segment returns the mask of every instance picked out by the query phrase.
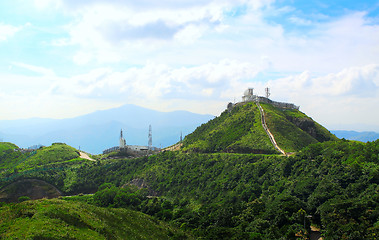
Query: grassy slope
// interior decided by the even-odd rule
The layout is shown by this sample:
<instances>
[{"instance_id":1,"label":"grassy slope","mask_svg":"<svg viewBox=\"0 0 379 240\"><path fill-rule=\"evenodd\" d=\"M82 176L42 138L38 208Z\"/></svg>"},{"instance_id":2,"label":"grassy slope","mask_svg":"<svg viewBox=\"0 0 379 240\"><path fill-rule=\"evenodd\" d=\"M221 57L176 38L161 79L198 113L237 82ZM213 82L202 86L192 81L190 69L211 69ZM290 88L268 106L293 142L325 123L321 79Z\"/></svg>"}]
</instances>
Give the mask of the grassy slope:
<instances>
[{"instance_id":1,"label":"grassy slope","mask_svg":"<svg viewBox=\"0 0 379 240\"><path fill-rule=\"evenodd\" d=\"M310 134L313 137L318 141L321 142L332 140L333 141L338 140L338 138L323 126L316 122L305 114L298 110L292 109L286 109L280 111L285 115L287 119L296 124L303 130Z\"/></svg>"},{"instance_id":2,"label":"grassy slope","mask_svg":"<svg viewBox=\"0 0 379 240\"><path fill-rule=\"evenodd\" d=\"M77 150L74 148L65 144L56 143L51 146L43 148L37 151L37 153L29 158L25 161L18 164L17 168L21 170L25 170L31 168L42 166L50 166L55 164L59 164L67 162L82 161Z\"/></svg>"},{"instance_id":3,"label":"grassy slope","mask_svg":"<svg viewBox=\"0 0 379 240\"><path fill-rule=\"evenodd\" d=\"M206 152L210 153L215 152L237 152L274 153L275 151L261 124L259 111L255 104L247 104L242 106L236 106L230 113L226 111L224 112L218 117L199 127L192 133L186 136L183 143L184 144L183 151Z\"/></svg>"},{"instance_id":4,"label":"grassy slope","mask_svg":"<svg viewBox=\"0 0 379 240\"><path fill-rule=\"evenodd\" d=\"M16 163L20 161L26 157L26 154L24 154L20 152L16 152L13 150L18 148L17 146L11 143L4 142L0 142L0 174L8 169L12 168L13 169L18 164Z\"/></svg>"},{"instance_id":5,"label":"grassy slope","mask_svg":"<svg viewBox=\"0 0 379 240\"><path fill-rule=\"evenodd\" d=\"M315 122L310 118L303 113L297 110L280 109L273 106L269 104L261 104L262 108L264 109L266 118L266 122L271 132L274 136L277 144L287 152L293 152L297 151L310 144L330 140L337 140L337 138L333 135L326 129L319 124Z\"/></svg>"},{"instance_id":6,"label":"grassy slope","mask_svg":"<svg viewBox=\"0 0 379 240\"><path fill-rule=\"evenodd\" d=\"M8 169L15 169L19 172L38 167L44 166L45 167L68 162L81 161L84 159L79 158L79 152L74 148L65 144L60 143L56 143L49 147L42 148L30 153L26 153L16 152L13 150L18 148L16 145L8 143L0 143L0 167Z\"/></svg>"},{"instance_id":7,"label":"grassy slope","mask_svg":"<svg viewBox=\"0 0 379 240\"><path fill-rule=\"evenodd\" d=\"M15 144L10 143L6 142L0 142L0 152L2 152L6 150L12 150L18 148Z\"/></svg>"},{"instance_id":8,"label":"grassy slope","mask_svg":"<svg viewBox=\"0 0 379 240\"><path fill-rule=\"evenodd\" d=\"M207 153L222 152L251 153L274 153L275 151L261 124L260 112L254 103L249 103L244 105L236 106L231 112L225 111L218 117L199 127L192 133L186 136L182 150L187 151ZM268 104L261 104L265 112L266 121L269 128L279 146L287 152L295 152L308 145L314 143L338 139L326 129L298 110L286 109L280 109Z\"/></svg>"},{"instance_id":9,"label":"grassy slope","mask_svg":"<svg viewBox=\"0 0 379 240\"><path fill-rule=\"evenodd\" d=\"M87 161L79 157L78 151L74 148L65 144L60 143L56 143L51 146L42 148L30 153L23 153L19 151L13 151L17 146L7 143L0 143L0 149L4 149L0 153L0 188L16 180L24 178L34 178L40 172L44 173L49 169L54 172L54 170L61 171L59 170L69 169L69 167L79 167L84 164L82 163ZM55 186L59 185L57 182L51 181L47 181ZM39 175L37 178L42 179ZM50 175L52 172L46 173Z\"/></svg>"},{"instance_id":10,"label":"grassy slope","mask_svg":"<svg viewBox=\"0 0 379 240\"><path fill-rule=\"evenodd\" d=\"M18 204L6 205L0 208L0 238L25 239L168 239L174 235L176 231L167 225L139 212L123 209L102 208L82 203L55 199L51 200L28 201Z\"/></svg>"}]
</instances>

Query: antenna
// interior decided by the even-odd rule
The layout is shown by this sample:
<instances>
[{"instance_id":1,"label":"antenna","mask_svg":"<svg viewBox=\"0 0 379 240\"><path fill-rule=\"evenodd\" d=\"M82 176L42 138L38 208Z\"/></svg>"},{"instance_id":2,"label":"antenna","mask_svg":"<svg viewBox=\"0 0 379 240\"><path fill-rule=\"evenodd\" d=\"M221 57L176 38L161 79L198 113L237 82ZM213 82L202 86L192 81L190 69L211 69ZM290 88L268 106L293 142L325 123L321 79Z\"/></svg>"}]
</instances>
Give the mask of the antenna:
<instances>
[{"instance_id":1,"label":"antenna","mask_svg":"<svg viewBox=\"0 0 379 240\"><path fill-rule=\"evenodd\" d=\"M119 143L120 141L119 145L121 149L125 148L126 146L126 141L123 136L123 131L121 128L120 134L120 138Z\"/></svg>"},{"instance_id":2,"label":"antenna","mask_svg":"<svg viewBox=\"0 0 379 240\"><path fill-rule=\"evenodd\" d=\"M152 129L151 125L149 125L149 129L148 140L148 149L151 150L152 150Z\"/></svg>"},{"instance_id":3,"label":"antenna","mask_svg":"<svg viewBox=\"0 0 379 240\"><path fill-rule=\"evenodd\" d=\"M266 98L269 98L270 94L271 96L270 90L267 86L265 89Z\"/></svg>"}]
</instances>

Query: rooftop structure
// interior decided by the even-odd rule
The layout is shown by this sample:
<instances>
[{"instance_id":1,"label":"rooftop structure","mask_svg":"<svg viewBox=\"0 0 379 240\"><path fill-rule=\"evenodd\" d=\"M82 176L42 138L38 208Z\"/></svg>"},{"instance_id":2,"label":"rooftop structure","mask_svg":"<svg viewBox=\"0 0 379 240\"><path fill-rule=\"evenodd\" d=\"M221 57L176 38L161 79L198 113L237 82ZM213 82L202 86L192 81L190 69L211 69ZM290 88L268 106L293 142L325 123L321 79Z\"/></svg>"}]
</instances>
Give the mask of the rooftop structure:
<instances>
[{"instance_id":1,"label":"rooftop structure","mask_svg":"<svg viewBox=\"0 0 379 240\"><path fill-rule=\"evenodd\" d=\"M119 142L119 146L114 146L116 147L109 148L103 151L103 154L107 154L107 153L120 151L126 154L133 155L142 155L157 151L159 151L159 149L155 147L152 146L152 129L150 124L149 129L148 142L148 146L128 145L127 146L126 141L124 137L124 133L122 129L121 129L120 133Z\"/></svg>"},{"instance_id":2,"label":"rooftop structure","mask_svg":"<svg viewBox=\"0 0 379 240\"><path fill-rule=\"evenodd\" d=\"M299 109L299 106L297 106L292 103L279 102L269 99L270 94L271 96L270 90L269 88L265 88L265 97L256 95L254 95L254 88L248 88L248 89L244 91L244 95L242 97L242 102L236 104L251 102L254 102L267 103L271 104L276 107L280 108L289 109ZM229 111L233 108L235 104L231 103L229 103L227 107Z\"/></svg>"}]
</instances>

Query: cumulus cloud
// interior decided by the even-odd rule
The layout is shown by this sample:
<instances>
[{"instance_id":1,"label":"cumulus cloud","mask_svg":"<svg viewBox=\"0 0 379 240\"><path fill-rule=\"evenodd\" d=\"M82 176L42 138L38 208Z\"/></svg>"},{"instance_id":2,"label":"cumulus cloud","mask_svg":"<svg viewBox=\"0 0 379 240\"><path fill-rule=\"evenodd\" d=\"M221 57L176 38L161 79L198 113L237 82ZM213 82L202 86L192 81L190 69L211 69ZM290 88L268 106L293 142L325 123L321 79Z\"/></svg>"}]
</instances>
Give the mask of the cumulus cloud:
<instances>
[{"instance_id":1,"label":"cumulus cloud","mask_svg":"<svg viewBox=\"0 0 379 240\"><path fill-rule=\"evenodd\" d=\"M270 81L267 84L271 89L273 99L292 102L301 105L300 109L309 115L314 117L323 124L334 129L338 129L351 128L353 124L357 130L368 130L367 128L356 124L364 122L372 128L379 130L377 123L377 119L379 119L379 112L374 110L379 104L379 64L372 64L361 67L353 67L344 69L337 73L333 73L322 76L312 76L311 72L306 72L288 77Z\"/></svg>"},{"instance_id":2,"label":"cumulus cloud","mask_svg":"<svg viewBox=\"0 0 379 240\"><path fill-rule=\"evenodd\" d=\"M276 8L273 1L267 0L253 1L243 0L235 1L227 0L214 2L205 0L171 3L164 1L157 4L152 1L143 1L144 8L138 6L143 3L127 1L64 1L61 5L67 9L67 14L73 19L65 28L69 36L51 41L54 46L66 47L70 45L75 46L76 51L72 56L73 62L79 65L98 63L117 63L122 62L133 65L142 65L149 61L160 62L171 65L196 65L228 58L251 62L258 61L261 56L269 56L273 70L284 72L297 72L306 70L325 73L346 67L366 65L377 62L379 35L379 26L372 23L366 12L349 12L344 16L321 21L312 21L296 15L296 11L288 7ZM285 24L273 21L268 21L266 17L276 13L280 15L280 11L291 12L289 21L297 25L308 26L303 32L293 32L287 29ZM330 61L334 64L325 64Z\"/></svg>"},{"instance_id":3,"label":"cumulus cloud","mask_svg":"<svg viewBox=\"0 0 379 240\"><path fill-rule=\"evenodd\" d=\"M126 102L162 110L186 110L202 113L211 113L217 115L223 111L228 102L239 101L244 90L249 87L253 87L262 96L265 88L270 86L273 100L291 102L301 106L302 111L328 127L339 128L362 121L364 115L366 125L376 126L379 113L375 110L379 103L379 64L373 64L360 67L353 67L344 69L339 72L318 76L309 71L268 81L261 81L260 76L265 70L265 64L259 65L249 62L243 62L235 60L225 59L218 62L189 67L174 67L164 64L150 62L140 67L132 67L122 71L116 71L109 67L95 69L86 73L68 77L54 76L54 72L35 66L20 63L13 65L25 68L42 75L42 77L13 75L1 76L2 79L12 82L0 91L1 96L8 99L19 99L14 101L16 105L20 104L19 108L35 107L39 104L55 113L57 118L69 108L72 115L78 115L96 110L99 106L103 108L119 106ZM60 111L53 110L54 104L59 107Z\"/></svg>"},{"instance_id":4,"label":"cumulus cloud","mask_svg":"<svg viewBox=\"0 0 379 240\"><path fill-rule=\"evenodd\" d=\"M375 64L371 64L363 67L353 67L344 69L337 73L331 73L324 76L314 77L307 71L297 75L293 75L288 77L270 81L267 83L270 85L284 93L296 93L300 94L302 93L308 96L323 97L342 97L346 96L367 97L375 97L378 95L379 87L379 65Z\"/></svg>"},{"instance_id":5,"label":"cumulus cloud","mask_svg":"<svg viewBox=\"0 0 379 240\"><path fill-rule=\"evenodd\" d=\"M86 74L76 76L64 81L53 87L54 93L65 94L70 94L74 96L87 97L98 97L123 99L129 101L133 99L188 99L202 99L211 97L215 99L225 98L225 92L239 88L242 82L251 79L260 71L259 66L249 63L230 60L226 59L217 63L207 64L194 67L189 67L173 68L163 64L150 63L140 68L134 67L121 72L117 72L107 68L96 69Z\"/></svg>"},{"instance_id":6,"label":"cumulus cloud","mask_svg":"<svg viewBox=\"0 0 379 240\"><path fill-rule=\"evenodd\" d=\"M79 53L75 54L74 61L79 64L88 63L92 60L101 62L136 61L141 55L153 57L164 49L179 51L181 47L191 46L210 32L221 32L228 28L228 24L224 24L225 12L238 6L248 6L252 9L257 9L268 2L264 0L260 1L231 1L227 0L218 2L204 1L187 1L175 3L167 1L167 7L163 1L156 4L152 1L146 1L143 8L137 7L142 3L134 3L126 1L93 1L89 2L81 1L81 3L66 1L62 5L69 9L74 8L74 12L67 12L75 19L65 27L69 35L69 41L62 39L53 40L52 44L56 46L64 46L68 44L80 47ZM86 55L86 61L81 61L83 55Z\"/></svg>"}]
</instances>

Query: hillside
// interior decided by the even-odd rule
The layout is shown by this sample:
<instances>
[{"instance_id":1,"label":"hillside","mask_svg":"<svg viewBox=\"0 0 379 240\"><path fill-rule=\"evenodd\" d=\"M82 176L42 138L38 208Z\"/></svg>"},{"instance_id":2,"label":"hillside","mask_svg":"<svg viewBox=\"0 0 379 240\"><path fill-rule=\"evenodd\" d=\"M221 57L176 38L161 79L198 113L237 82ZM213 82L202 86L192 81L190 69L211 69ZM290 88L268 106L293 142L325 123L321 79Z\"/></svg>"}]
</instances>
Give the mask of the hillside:
<instances>
[{"instance_id":1,"label":"hillside","mask_svg":"<svg viewBox=\"0 0 379 240\"><path fill-rule=\"evenodd\" d=\"M76 193L100 190L94 196L102 206L113 206L118 201L119 207L139 210L171 223L187 231L191 231L197 238L214 239L279 239L283 236L287 239L294 239L295 234L307 230L311 224L321 228L321 232L326 239L374 239L379 226L377 222L379 215L378 196L379 184L379 141L368 143L344 141L331 141L309 145L296 155L288 158L272 155L222 153L209 154L169 152L143 158L111 160L92 162L88 161L77 165L67 165L63 168L48 169L21 174L16 178L37 178L52 184L64 193ZM144 188L151 195L158 195L157 199L144 197L139 200L135 198L135 194L117 190L103 190L98 187L105 183L111 183L119 187L133 185ZM313 219L306 219L307 229L303 229L304 215L311 215Z\"/></svg>"},{"instance_id":2,"label":"hillside","mask_svg":"<svg viewBox=\"0 0 379 240\"><path fill-rule=\"evenodd\" d=\"M269 239L295 239L295 234L304 231L303 224L319 226L325 239L374 239L379 228L379 194L379 141L367 144L347 141L331 141L327 142L312 144L300 151L296 156L287 158L270 155L217 153L213 154L180 153L168 152L147 158L127 161L119 161L84 170L80 175L83 182L77 184L83 186L91 182L98 184L108 181L120 186L132 183L137 179L160 196L172 199L173 209L181 209L182 214L173 216L172 221L179 226L184 224L188 230L192 230L195 236L207 239ZM104 172L112 170L112 175L107 175L104 180ZM312 215L311 219L304 219L307 215Z\"/></svg>"},{"instance_id":3,"label":"hillside","mask_svg":"<svg viewBox=\"0 0 379 240\"><path fill-rule=\"evenodd\" d=\"M64 171L68 169L77 167L88 161L79 157L79 151L72 147L62 143L55 143L51 146L42 148L31 152L27 152L20 149L15 144L5 143L0 143L0 162L0 188L12 182L22 179L36 177L37 179L44 178L49 178L50 175L53 180L54 178L53 173L62 174L58 172ZM60 183L52 180L51 184L59 187ZM69 176L66 172L67 177Z\"/></svg>"},{"instance_id":4,"label":"hillside","mask_svg":"<svg viewBox=\"0 0 379 240\"><path fill-rule=\"evenodd\" d=\"M275 149L272 145L261 124L260 115L256 105L252 104L246 104L246 105L235 107L231 112L225 111L218 117L215 118L197 128L194 132L186 136L183 142L183 151L202 152L206 153L219 152L235 152L258 153L275 153Z\"/></svg>"},{"instance_id":5,"label":"hillside","mask_svg":"<svg viewBox=\"0 0 379 240\"><path fill-rule=\"evenodd\" d=\"M17 204L6 205L0 208L0 238L3 239L169 239L179 236L183 239L187 239L186 235L179 231L162 222L155 220L149 216L142 213L126 209L117 209L103 208L78 202L58 200L59 199L28 201Z\"/></svg>"},{"instance_id":6,"label":"hillside","mask_svg":"<svg viewBox=\"0 0 379 240\"><path fill-rule=\"evenodd\" d=\"M254 153L275 153L276 151L261 124L261 115L255 103L248 103L241 105L236 105L230 112L226 110L218 117L213 119L197 128L194 132L186 136L183 142L183 151L210 153L219 152ZM295 152L310 144L320 142L331 140L337 140L337 138L326 129L298 110L292 109L283 109L277 108L269 104L261 104L264 110L266 118L266 122L278 145L287 152Z\"/></svg>"},{"instance_id":7,"label":"hillside","mask_svg":"<svg viewBox=\"0 0 379 240\"><path fill-rule=\"evenodd\" d=\"M268 104L260 103L265 112L266 118L266 122L278 145L287 152L293 152L298 151L309 144L339 139L331 133L325 128L303 113L295 109L280 109Z\"/></svg>"},{"instance_id":8,"label":"hillside","mask_svg":"<svg viewBox=\"0 0 379 240\"><path fill-rule=\"evenodd\" d=\"M135 201L134 194L127 193L123 198L116 190L101 190L94 195L104 207L107 201L111 206L123 199L122 205L143 211L191 232L198 238L213 239L270 239L295 239L294 235L307 231L310 225L319 227L325 239L374 239L378 230L379 206L379 141L368 143L344 141L329 141L309 145L294 156L286 158L280 156L268 155L220 153L208 154L168 152L148 157L124 160L119 160L90 163L84 167L72 169L77 179L70 187L78 192L84 192L89 188L96 189L104 183L111 183L117 186L136 185L159 197ZM68 181L63 174L56 174L54 181L62 182ZM170 206L165 211L162 206ZM307 226L304 230L304 220ZM310 215L310 219L304 218Z\"/></svg>"}]
</instances>

